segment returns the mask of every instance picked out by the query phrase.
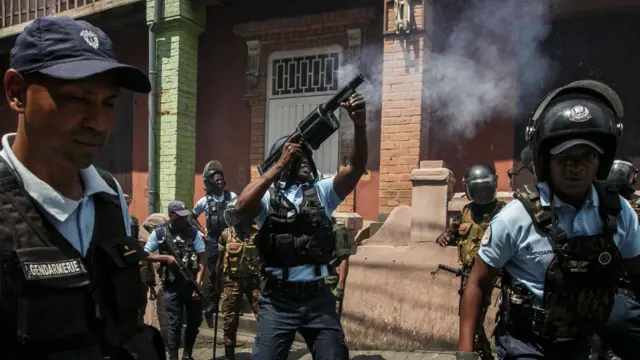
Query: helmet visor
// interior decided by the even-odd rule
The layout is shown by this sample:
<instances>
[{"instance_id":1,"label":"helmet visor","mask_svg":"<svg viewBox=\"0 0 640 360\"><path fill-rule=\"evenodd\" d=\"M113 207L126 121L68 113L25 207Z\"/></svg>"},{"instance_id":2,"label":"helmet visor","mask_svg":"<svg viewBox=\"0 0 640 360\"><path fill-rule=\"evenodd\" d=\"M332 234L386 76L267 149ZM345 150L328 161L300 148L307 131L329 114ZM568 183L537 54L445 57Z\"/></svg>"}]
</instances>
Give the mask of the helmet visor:
<instances>
[{"instance_id":1,"label":"helmet visor","mask_svg":"<svg viewBox=\"0 0 640 360\"><path fill-rule=\"evenodd\" d=\"M469 180L465 182L465 188L467 195L471 201L477 204L481 205L488 204L492 202L496 199L497 191L497 177L493 176L488 176L486 177Z\"/></svg>"}]
</instances>

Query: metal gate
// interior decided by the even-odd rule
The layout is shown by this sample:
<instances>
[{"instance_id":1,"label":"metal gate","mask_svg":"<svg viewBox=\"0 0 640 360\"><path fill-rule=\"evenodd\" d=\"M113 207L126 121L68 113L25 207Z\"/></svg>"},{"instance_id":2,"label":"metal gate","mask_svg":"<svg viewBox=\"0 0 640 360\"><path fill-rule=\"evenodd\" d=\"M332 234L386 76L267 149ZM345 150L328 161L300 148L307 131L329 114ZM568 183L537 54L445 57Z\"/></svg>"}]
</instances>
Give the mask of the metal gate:
<instances>
[{"instance_id":1,"label":"metal gate","mask_svg":"<svg viewBox=\"0 0 640 360\"><path fill-rule=\"evenodd\" d=\"M271 146L278 138L291 134L300 121L318 105L326 101L339 90L341 85L337 70L342 62L342 47L336 45L331 47L307 49L296 51L283 51L273 53L269 59L267 90L268 95L266 121L265 158ZM339 132L335 132L315 153L313 157L319 171L326 176L334 176L339 168L339 149L340 145ZM340 115L338 110L336 116Z\"/></svg>"}]
</instances>

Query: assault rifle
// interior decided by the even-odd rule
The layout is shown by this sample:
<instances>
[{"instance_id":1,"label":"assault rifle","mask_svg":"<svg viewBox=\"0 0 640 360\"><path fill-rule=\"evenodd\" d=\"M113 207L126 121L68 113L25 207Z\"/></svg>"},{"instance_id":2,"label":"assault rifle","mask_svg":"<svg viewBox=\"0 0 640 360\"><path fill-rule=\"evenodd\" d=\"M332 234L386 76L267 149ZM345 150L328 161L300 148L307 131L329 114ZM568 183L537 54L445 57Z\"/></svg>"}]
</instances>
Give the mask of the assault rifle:
<instances>
[{"instance_id":1,"label":"assault rifle","mask_svg":"<svg viewBox=\"0 0 640 360\"><path fill-rule=\"evenodd\" d=\"M465 272L460 268L454 268L441 264L439 264L436 270L430 273L433 279L434 278L435 280L436 274L441 270L445 270L443 271L448 272L456 275L456 277L468 278L469 274ZM493 287L497 288L501 288L500 283L501 275L497 275L493 281Z\"/></svg>"},{"instance_id":2,"label":"assault rifle","mask_svg":"<svg viewBox=\"0 0 640 360\"><path fill-rule=\"evenodd\" d=\"M177 263L179 272L181 276L185 279L201 299L205 298L193 275L183 262L181 258L177 256L177 250L175 247L174 240L167 230L167 233L165 241L168 246L172 256L174 257Z\"/></svg>"},{"instance_id":3,"label":"assault rifle","mask_svg":"<svg viewBox=\"0 0 640 360\"><path fill-rule=\"evenodd\" d=\"M258 171L262 175L275 165L280 158L284 148L285 143L295 139L300 143L313 171L315 176L316 170L311 158L312 150L316 150L335 132L340 128L340 123L334 112L339 108L341 103L346 102L356 91L356 90L365 80L364 76L359 72L355 77L334 96L325 103L321 104L303 119L292 134L288 136L287 140L272 152L262 164L257 167Z\"/></svg>"}]
</instances>

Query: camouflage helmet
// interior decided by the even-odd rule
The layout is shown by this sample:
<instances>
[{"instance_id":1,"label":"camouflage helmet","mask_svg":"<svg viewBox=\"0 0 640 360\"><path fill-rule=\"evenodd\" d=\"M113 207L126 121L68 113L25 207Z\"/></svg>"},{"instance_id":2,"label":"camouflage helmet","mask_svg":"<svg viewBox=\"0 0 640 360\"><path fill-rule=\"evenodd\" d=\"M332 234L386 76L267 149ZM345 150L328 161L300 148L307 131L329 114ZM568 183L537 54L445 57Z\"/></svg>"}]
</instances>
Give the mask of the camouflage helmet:
<instances>
[{"instance_id":1,"label":"camouflage helmet","mask_svg":"<svg viewBox=\"0 0 640 360\"><path fill-rule=\"evenodd\" d=\"M156 227L164 224L168 222L169 218L167 214L161 213L152 214L144 221L140 230L140 237L143 241L147 241L150 234Z\"/></svg>"}]
</instances>

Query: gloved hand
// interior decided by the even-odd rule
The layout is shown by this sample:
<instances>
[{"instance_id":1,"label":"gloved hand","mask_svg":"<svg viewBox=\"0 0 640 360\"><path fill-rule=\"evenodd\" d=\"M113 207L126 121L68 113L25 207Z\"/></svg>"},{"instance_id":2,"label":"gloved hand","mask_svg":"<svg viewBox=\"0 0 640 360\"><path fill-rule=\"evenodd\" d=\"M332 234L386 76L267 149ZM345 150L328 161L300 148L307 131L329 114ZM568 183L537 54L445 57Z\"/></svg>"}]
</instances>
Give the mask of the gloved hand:
<instances>
[{"instance_id":1,"label":"gloved hand","mask_svg":"<svg viewBox=\"0 0 640 360\"><path fill-rule=\"evenodd\" d=\"M456 354L456 360L480 360L480 356L477 353L473 352L463 352L457 351Z\"/></svg>"},{"instance_id":2,"label":"gloved hand","mask_svg":"<svg viewBox=\"0 0 640 360\"><path fill-rule=\"evenodd\" d=\"M343 288L339 286L333 290L333 293L337 300L343 300L344 296L344 288Z\"/></svg>"}]
</instances>

